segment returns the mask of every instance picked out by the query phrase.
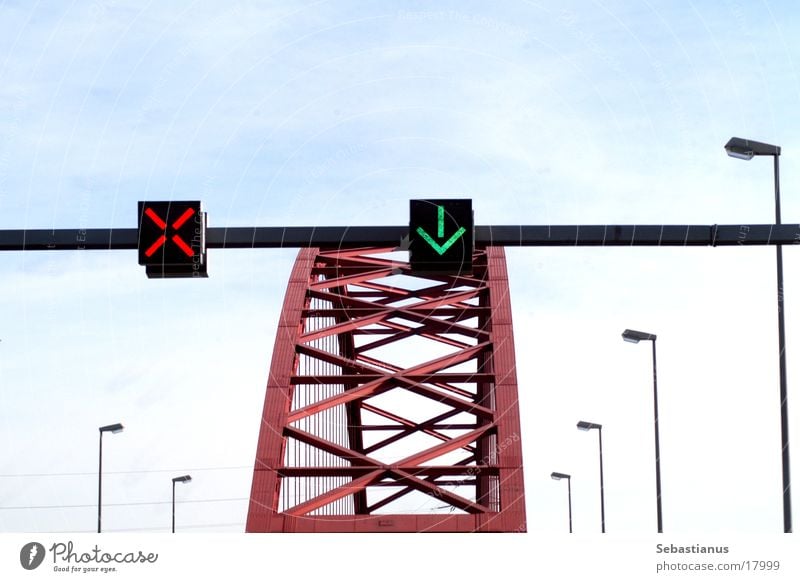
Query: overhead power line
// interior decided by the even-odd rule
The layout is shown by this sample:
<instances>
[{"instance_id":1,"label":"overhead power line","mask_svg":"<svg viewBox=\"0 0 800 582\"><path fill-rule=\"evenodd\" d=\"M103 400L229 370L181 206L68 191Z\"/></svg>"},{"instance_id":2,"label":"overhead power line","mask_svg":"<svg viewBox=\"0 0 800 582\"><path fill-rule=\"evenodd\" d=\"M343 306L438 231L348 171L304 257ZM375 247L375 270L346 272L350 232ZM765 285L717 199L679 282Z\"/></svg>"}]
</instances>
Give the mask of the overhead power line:
<instances>
[{"instance_id":1,"label":"overhead power line","mask_svg":"<svg viewBox=\"0 0 800 582\"><path fill-rule=\"evenodd\" d=\"M14 506L0 507L0 510L27 510L50 509L94 508L97 508L97 503L91 504L57 505L27 506ZM241 501L250 500L247 496L237 498L226 498L210 499L188 500L176 500L175 504L190 503L201 503L224 502ZM173 501L148 501L146 502L105 503L104 502L103 507L118 506L131 506L154 505L169 505Z\"/></svg>"},{"instance_id":2,"label":"overhead power line","mask_svg":"<svg viewBox=\"0 0 800 582\"><path fill-rule=\"evenodd\" d=\"M253 469L253 464L248 465L221 467L187 468L159 469L126 470L124 471L104 471L103 475L118 474L164 473L175 472L191 472L208 471ZM38 473L0 474L0 478L31 477L50 477L73 476L97 476L97 471L77 472Z\"/></svg>"},{"instance_id":3,"label":"overhead power line","mask_svg":"<svg viewBox=\"0 0 800 582\"><path fill-rule=\"evenodd\" d=\"M152 532L168 532L170 527L158 526L152 527L131 528L113 529L108 529L103 531L120 533L123 532L143 532L147 531ZM226 523L208 524L186 525L181 526L181 529L198 529L218 527L239 527L244 528L245 524L241 522L239 523ZM87 533L96 533L96 530L70 530L34 532L45 534L64 534Z\"/></svg>"}]
</instances>

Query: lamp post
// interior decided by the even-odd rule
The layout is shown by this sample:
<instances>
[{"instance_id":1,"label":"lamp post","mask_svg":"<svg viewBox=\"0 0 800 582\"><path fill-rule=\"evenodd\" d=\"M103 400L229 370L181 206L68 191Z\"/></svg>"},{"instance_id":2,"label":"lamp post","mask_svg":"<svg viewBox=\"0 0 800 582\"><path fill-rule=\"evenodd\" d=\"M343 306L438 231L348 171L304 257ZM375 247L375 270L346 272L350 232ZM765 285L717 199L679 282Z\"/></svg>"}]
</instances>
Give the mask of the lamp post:
<instances>
[{"instance_id":1,"label":"lamp post","mask_svg":"<svg viewBox=\"0 0 800 582\"><path fill-rule=\"evenodd\" d=\"M655 448L656 486L657 508L657 533L663 533L661 480L660 459L659 421L658 406L657 383L656 350L656 335L638 331L627 329L622 333L623 340L632 343L638 343L641 341L652 341L653 388L654 414Z\"/></svg>"},{"instance_id":2,"label":"lamp post","mask_svg":"<svg viewBox=\"0 0 800 582\"><path fill-rule=\"evenodd\" d=\"M605 534L605 521L604 498L603 466L602 432L602 425L584 421L580 421L576 424L578 429L584 431L588 431L592 429L597 429L599 437L599 453L600 475L600 487L601 509L601 532Z\"/></svg>"},{"instance_id":3,"label":"lamp post","mask_svg":"<svg viewBox=\"0 0 800 582\"><path fill-rule=\"evenodd\" d=\"M572 516L571 493L571 475L557 472L551 472L551 478L558 481L566 478L568 486L568 497L569 519L569 533L573 533L572 524Z\"/></svg>"},{"instance_id":4,"label":"lamp post","mask_svg":"<svg viewBox=\"0 0 800 582\"><path fill-rule=\"evenodd\" d=\"M782 254L782 245L776 244L778 331L779 366L779 383L781 426L782 474L784 533L792 533L792 521L790 479L790 466L788 422L786 355L784 313L783 267ZM782 150L779 146L733 137L726 143L725 148L728 155L737 159L749 160L756 156L773 156L773 163L775 204L775 218L776 224L781 224L779 171L779 157Z\"/></svg>"},{"instance_id":5,"label":"lamp post","mask_svg":"<svg viewBox=\"0 0 800 582\"><path fill-rule=\"evenodd\" d=\"M172 533L175 533L175 486L176 482L186 483L191 482L192 479L190 475L183 475L185 476L176 477L172 479Z\"/></svg>"},{"instance_id":6,"label":"lamp post","mask_svg":"<svg viewBox=\"0 0 800 582\"><path fill-rule=\"evenodd\" d=\"M103 434L110 431L113 435L123 431L124 428L122 424L118 423L115 424L99 427L99 459L98 482L98 507L97 528L97 532L101 534L101 522L102 500L102 454Z\"/></svg>"}]
</instances>

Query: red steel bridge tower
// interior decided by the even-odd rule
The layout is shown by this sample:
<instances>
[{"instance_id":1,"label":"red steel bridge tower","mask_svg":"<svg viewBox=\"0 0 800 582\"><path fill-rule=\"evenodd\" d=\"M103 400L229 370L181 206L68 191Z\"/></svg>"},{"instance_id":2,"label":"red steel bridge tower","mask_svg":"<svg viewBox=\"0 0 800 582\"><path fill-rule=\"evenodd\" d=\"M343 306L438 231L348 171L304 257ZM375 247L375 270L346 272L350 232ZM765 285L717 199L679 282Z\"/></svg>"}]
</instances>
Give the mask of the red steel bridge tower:
<instances>
[{"instance_id":1,"label":"red steel bridge tower","mask_svg":"<svg viewBox=\"0 0 800 582\"><path fill-rule=\"evenodd\" d=\"M399 262L391 248L370 247L354 249L307 248L300 251L289 280L274 347L258 443L246 530L254 532L524 532L526 527L522 459L513 334L506 263L503 247L478 246L473 255L473 275L413 275L407 262Z\"/></svg>"}]
</instances>

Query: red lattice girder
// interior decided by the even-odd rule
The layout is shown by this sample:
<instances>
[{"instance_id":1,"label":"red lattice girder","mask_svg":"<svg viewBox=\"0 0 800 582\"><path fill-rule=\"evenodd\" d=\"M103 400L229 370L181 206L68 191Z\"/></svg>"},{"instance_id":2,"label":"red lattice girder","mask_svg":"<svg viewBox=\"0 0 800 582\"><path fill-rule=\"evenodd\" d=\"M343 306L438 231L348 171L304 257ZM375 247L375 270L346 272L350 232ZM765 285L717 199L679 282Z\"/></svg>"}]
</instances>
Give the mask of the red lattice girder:
<instances>
[{"instance_id":1,"label":"red lattice girder","mask_svg":"<svg viewBox=\"0 0 800 582\"><path fill-rule=\"evenodd\" d=\"M512 326L505 260L501 247L475 251L473 276L412 275L407 264L389 255L391 249L301 250L292 271L277 332L260 431L247 524L247 532L525 531L524 489Z\"/></svg>"}]
</instances>

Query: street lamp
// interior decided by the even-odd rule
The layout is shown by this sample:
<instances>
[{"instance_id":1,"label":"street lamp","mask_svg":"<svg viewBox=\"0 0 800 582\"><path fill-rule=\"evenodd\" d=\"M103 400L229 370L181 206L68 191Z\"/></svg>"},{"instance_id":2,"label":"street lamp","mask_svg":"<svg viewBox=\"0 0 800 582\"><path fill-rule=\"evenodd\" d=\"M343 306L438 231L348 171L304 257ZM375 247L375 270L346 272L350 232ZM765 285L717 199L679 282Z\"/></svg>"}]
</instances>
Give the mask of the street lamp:
<instances>
[{"instance_id":1,"label":"street lamp","mask_svg":"<svg viewBox=\"0 0 800 582\"><path fill-rule=\"evenodd\" d=\"M652 347L653 378L654 410L655 450L656 476L657 512L657 529L658 533L663 533L661 480L660 459L659 421L658 408L657 383L656 352L656 335L627 329L622 334L623 340L632 343L638 343L641 341L652 341Z\"/></svg>"},{"instance_id":2,"label":"street lamp","mask_svg":"<svg viewBox=\"0 0 800 582\"><path fill-rule=\"evenodd\" d=\"M191 482L192 479L190 475L183 475L185 476L176 477L172 479L172 533L175 533L175 486L176 482L186 483Z\"/></svg>"},{"instance_id":3,"label":"street lamp","mask_svg":"<svg viewBox=\"0 0 800 582\"><path fill-rule=\"evenodd\" d=\"M569 532L573 534L572 523L572 516L571 493L571 476L567 474L556 472L551 472L551 478L558 481L566 478L568 486L568 497L569 519Z\"/></svg>"},{"instance_id":4,"label":"street lamp","mask_svg":"<svg viewBox=\"0 0 800 582\"><path fill-rule=\"evenodd\" d=\"M784 312L783 264L782 257L782 244L776 244L776 253L778 326L779 371L780 395L781 435L783 502L784 533L792 533L791 495L790 486L790 466L788 421L786 354ZM779 157L782 150L779 146L733 137L724 146L729 156L741 159L748 160L755 156L773 156L775 205L775 220L777 225L781 224L779 172Z\"/></svg>"},{"instance_id":5,"label":"street lamp","mask_svg":"<svg viewBox=\"0 0 800 582\"><path fill-rule=\"evenodd\" d=\"M98 508L97 529L98 533L101 533L101 521L102 499L102 454L103 434L110 431L113 435L123 431L124 428L122 424L118 423L115 424L99 427L99 460L98 483Z\"/></svg>"},{"instance_id":6,"label":"street lamp","mask_svg":"<svg viewBox=\"0 0 800 582\"><path fill-rule=\"evenodd\" d=\"M604 498L603 466L602 432L602 425L584 421L579 421L577 425L578 430L587 431L594 429L598 429L599 441L600 480L601 513L601 532L605 534L605 521Z\"/></svg>"}]
</instances>

